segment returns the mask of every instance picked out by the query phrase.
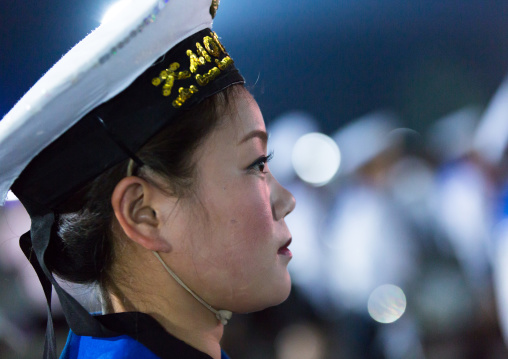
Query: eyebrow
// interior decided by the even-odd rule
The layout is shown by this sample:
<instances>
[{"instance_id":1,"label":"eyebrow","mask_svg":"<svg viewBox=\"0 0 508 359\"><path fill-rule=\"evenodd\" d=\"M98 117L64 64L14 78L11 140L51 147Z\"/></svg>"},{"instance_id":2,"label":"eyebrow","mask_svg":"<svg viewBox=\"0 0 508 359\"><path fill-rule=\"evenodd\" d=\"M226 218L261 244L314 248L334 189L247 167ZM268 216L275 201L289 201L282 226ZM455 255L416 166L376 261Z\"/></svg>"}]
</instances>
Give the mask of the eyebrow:
<instances>
[{"instance_id":1,"label":"eyebrow","mask_svg":"<svg viewBox=\"0 0 508 359\"><path fill-rule=\"evenodd\" d=\"M254 130L247 134L243 139L238 142L238 145L240 145L251 139L255 138L259 138L264 142L262 143L266 144L268 140L268 136L266 132L261 130Z\"/></svg>"}]
</instances>

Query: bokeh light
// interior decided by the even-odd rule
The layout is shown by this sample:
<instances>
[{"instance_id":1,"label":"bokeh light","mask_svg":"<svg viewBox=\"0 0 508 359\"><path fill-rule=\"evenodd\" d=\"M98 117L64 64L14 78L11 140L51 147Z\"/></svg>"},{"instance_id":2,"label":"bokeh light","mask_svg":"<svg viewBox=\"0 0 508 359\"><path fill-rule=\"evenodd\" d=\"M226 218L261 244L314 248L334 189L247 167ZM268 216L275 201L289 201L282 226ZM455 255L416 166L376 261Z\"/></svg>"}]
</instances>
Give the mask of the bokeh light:
<instances>
[{"instance_id":1,"label":"bokeh light","mask_svg":"<svg viewBox=\"0 0 508 359\"><path fill-rule=\"evenodd\" d=\"M302 180L315 186L321 186L327 184L336 174L341 162L341 156L339 148L332 138L320 133L310 133L301 137L295 144L292 154L292 160L293 166L297 174Z\"/></svg>"},{"instance_id":2,"label":"bokeh light","mask_svg":"<svg viewBox=\"0 0 508 359\"><path fill-rule=\"evenodd\" d=\"M376 321L380 323L391 323L396 321L404 314L406 307L406 298L402 289L394 285L386 284L387 285L382 285L376 288L371 294L368 301L368 311L371 317Z\"/></svg>"},{"instance_id":3,"label":"bokeh light","mask_svg":"<svg viewBox=\"0 0 508 359\"><path fill-rule=\"evenodd\" d=\"M318 132L317 120L309 114L301 111L290 111L276 118L268 127L269 135L269 146L273 147L274 156L270 164L270 170L281 184L286 184L295 178L295 172L291 162L292 152L295 144L299 138L308 133L314 132Z\"/></svg>"}]
</instances>

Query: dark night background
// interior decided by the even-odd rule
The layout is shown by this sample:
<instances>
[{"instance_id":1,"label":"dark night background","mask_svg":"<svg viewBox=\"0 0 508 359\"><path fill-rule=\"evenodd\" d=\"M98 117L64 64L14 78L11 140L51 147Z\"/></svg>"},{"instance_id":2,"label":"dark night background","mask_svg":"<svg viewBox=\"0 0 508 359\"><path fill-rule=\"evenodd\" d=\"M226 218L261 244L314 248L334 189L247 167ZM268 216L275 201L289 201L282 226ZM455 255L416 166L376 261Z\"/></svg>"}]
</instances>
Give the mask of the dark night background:
<instances>
[{"instance_id":1,"label":"dark night background","mask_svg":"<svg viewBox=\"0 0 508 359\"><path fill-rule=\"evenodd\" d=\"M329 132L350 120L376 109L390 109L397 113L409 127L419 131L435 119L468 104L485 105L506 74L508 67L508 3L504 1L407 1L393 0L377 1L353 0L288 1L231 1L223 0L214 25L215 29L222 37L261 105L267 121L287 110L300 109L310 112L322 123L322 131ZM63 54L100 23L101 16L112 1L28 1L2 1L0 17L2 28L1 33L0 112L3 116L35 81Z\"/></svg>"}]
</instances>

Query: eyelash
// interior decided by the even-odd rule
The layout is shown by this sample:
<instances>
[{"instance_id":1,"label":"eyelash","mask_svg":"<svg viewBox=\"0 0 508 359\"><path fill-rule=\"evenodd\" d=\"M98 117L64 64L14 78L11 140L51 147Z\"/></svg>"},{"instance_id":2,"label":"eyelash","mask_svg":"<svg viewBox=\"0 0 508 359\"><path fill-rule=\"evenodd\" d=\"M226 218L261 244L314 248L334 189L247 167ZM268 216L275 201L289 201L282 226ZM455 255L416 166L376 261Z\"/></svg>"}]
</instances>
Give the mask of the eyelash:
<instances>
[{"instance_id":1,"label":"eyelash","mask_svg":"<svg viewBox=\"0 0 508 359\"><path fill-rule=\"evenodd\" d=\"M272 152L267 156L263 156L259 157L256 161L249 165L247 169L250 171L258 172L263 173L267 173L265 172L264 172L265 166L273 157L273 152Z\"/></svg>"}]
</instances>

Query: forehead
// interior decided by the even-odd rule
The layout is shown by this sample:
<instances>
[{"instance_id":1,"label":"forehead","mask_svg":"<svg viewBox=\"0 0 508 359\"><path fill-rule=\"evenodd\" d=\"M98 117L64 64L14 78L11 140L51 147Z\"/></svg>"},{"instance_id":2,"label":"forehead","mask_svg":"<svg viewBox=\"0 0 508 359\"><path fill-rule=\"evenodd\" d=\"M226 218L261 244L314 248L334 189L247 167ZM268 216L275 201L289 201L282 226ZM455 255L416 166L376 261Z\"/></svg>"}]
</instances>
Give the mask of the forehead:
<instances>
[{"instance_id":1,"label":"forehead","mask_svg":"<svg viewBox=\"0 0 508 359\"><path fill-rule=\"evenodd\" d=\"M239 161L244 162L247 153L255 150L259 152L266 148L266 133L264 121L259 107L253 97L244 89L239 89L238 91L234 91L229 99L227 106L221 112L221 119L218 126L206 138L196 153L198 172L207 172L205 169L212 166L212 173L227 163L232 164ZM264 133L264 139L259 135Z\"/></svg>"},{"instance_id":2,"label":"forehead","mask_svg":"<svg viewBox=\"0 0 508 359\"><path fill-rule=\"evenodd\" d=\"M215 134L219 136L222 135L228 136L229 140L227 142L239 145L243 139L254 131L261 132L266 132L265 125L262 114L257 103L250 93L246 89L242 89L235 92L231 100L223 114L222 125L219 126Z\"/></svg>"}]
</instances>

